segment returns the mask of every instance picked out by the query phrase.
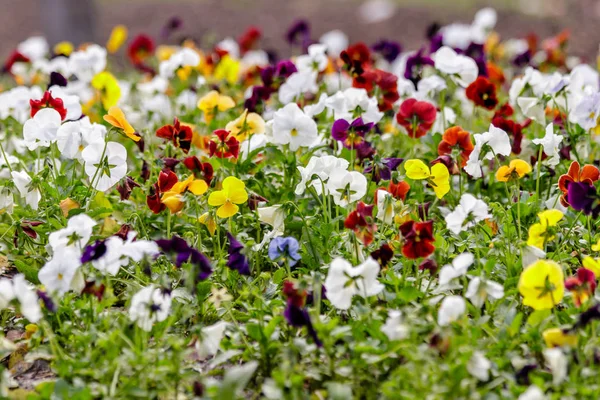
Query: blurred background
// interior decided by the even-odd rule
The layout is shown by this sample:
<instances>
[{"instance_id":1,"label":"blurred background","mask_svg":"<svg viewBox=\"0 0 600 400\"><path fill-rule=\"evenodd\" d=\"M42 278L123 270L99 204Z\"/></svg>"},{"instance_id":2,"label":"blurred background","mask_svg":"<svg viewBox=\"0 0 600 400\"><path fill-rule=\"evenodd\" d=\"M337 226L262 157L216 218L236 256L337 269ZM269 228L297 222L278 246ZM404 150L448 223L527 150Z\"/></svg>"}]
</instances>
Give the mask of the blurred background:
<instances>
[{"instance_id":1,"label":"blurred background","mask_svg":"<svg viewBox=\"0 0 600 400\"><path fill-rule=\"evenodd\" d=\"M236 38L250 26L255 24L263 33L263 48L286 52L285 32L292 22L302 17L310 21L313 37L318 38L322 33L339 28L349 35L351 42L361 40L371 44L380 38L397 39L405 49L416 49L423 43L426 29L432 23L471 22L474 14L480 7L491 6L497 9L499 18L497 28L502 37L522 37L533 32L541 38L553 35L566 28L571 30L570 53L590 61L596 58L600 36L597 29L600 18L600 0L370 0L366 1L356 0L0 0L0 56L5 57L21 41L34 34L43 34L53 44L65 39L77 44L87 41L94 41L104 44L113 26L124 23L129 29L131 37L138 33L146 33L157 39L166 22L173 17L179 17L184 25L170 38L171 43L188 36L208 46L227 36Z\"/></svg>"}]
</instances>

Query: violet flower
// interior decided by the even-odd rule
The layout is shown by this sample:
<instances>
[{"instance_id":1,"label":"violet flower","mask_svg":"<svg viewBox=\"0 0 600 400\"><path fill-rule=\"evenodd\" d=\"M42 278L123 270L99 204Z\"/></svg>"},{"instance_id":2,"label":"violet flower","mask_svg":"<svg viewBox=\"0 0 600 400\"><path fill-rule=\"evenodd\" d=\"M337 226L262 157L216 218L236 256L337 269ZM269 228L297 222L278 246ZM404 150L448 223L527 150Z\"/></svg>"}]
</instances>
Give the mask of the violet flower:
<instances>
[{"instance_id":1,"label":"violet flower","mask_svg":"<svg viewBox=\"0 0 600 400\"><path fill-rule=\"evenodd\" d=\"M392 41L387 40L383 39L373 45L372 48L374 51L382 55L383 58L390 63L396 60L396 59L401 52L401 47L399 43Z\"/></svg>"},{"instance_id":2,"label":"violet flower","mask_svg":"<svg viewBox=\"0 0 600 400\"><path fill-rule=\"evenodd\" d=\"M365 144L364 137L373 127L374 123L364 123L361 117L357 118L351 123L343 119L336 120L333 125L331 132L334 139L342 142L343 146L349 149L357 149Z\"/></svg>"},{"instance_id":3,"label":"violet flower","mask_svg":"<svg viewBox=\"0 0 600 400\"><path fill-rule=\"evenodd\" d=\"M197 280L204 280L212 274L212 268L207 257L203 255L200 251L189 246L187 242L183 238L173 235L172 239L160 239L155 241L162 251L167 254L171 254L175 255L175 264L179 269L186 261L198 268Z\"/></svg>"},{"instance_id":4,"label":"violet flower","mask_svg":"<svg viewBox=\"0 0 600 400\"><path fill-rule=\"evenodd\" d=\"M250 276L250 269L248 261L246 257L242 252L244 246L238 241L235 238L232 234L228 232L227 235L229 242L229 246L228 251L229 255L228 260L226 265L231 269L236 270L242 275Z\"/></svg>"},{"instance_id":5,"label":"violet flower","mask_svg":"<svg viewBox=\"0 0 600 400\"><path fill-rule=\"evenodd\" d=\"M393 157L380 159L376 156L374 161L364 169L364 174L372 174L372 178L374 182L378 183L382 180L390 180L392 171L395 171L398 167L403 161L403 158L395 158Z\"/></svg>"},{"instance_id":6,"label":"violet flower","mask_svg":"<svg viewBox=\"0 0 600 400\"><path fill-rule=\"evenodd\" d=\"M300 247L298 241L292 237L276 237L269 243L268 253L269 257L272 261L276 261L282 264L287 261L290 267L295 265L301 258L301 257L298 253Z\"/></svg>"},{"instance_id":7,"label":"violet flower","mask_svg":"<svg viewBox=\"0 0 600 400\"><path fill-rule=\"evenodd\" d=\"M568 186L567 201L575 211L582 211L587 215L591 214L596 218L600 213L600 206L598 203L599 200L596 189L594 186L584 182L569 182Z\"/></svg>"},{"instance_id":8,"label":"violet flower","mask_svg":"<svg viewBox=\"0 0 600 400\"><path fill-rule=\"evenodd\" d=\"M423 56L424 48L422 48L415 53L407 58L405 70L404 75L405 78L412 81L416 87L417 83L421 80L422 67L427 65L432 66L434 65L434 61L428 56Z\"/></svg>"}]
</instances>

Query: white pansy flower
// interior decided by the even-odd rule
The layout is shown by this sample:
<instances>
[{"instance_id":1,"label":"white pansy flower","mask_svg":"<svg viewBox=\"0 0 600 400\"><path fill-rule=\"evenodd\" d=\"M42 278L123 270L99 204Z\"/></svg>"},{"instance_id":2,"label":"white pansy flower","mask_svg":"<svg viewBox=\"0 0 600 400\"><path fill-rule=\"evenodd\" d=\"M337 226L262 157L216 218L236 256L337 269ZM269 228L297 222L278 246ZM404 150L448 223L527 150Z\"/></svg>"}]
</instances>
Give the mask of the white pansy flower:
<instances>
[{"instance_id":1,"label":"white pansy flower","mask_svg":"<svg viewBox=\"0 0 600 400\"><path fill-rule=\"evenodd\" d=\"M105 191L111 188L127 174L127 152L124 146L116 142L110 142L106 143L100 142L93 142L86 147L82 152L82 158L85 163L85 171L92 182L94 188L99 191Z\"/></svg>"},{"instance_id":2,"label":"white pansy flower","mask_svg":"<svg viewBox=\"0 0 600 400\"><path fill-rule=\"evenodd\" d=\"M308 147L317 139L318 135L317 125L314 120L303 112L296 103L290 103L276 112L274 116L273 131L273 135L272 139L273 143L283 145L289 145L291 151L295 151L301 147Z\"/></svg>"},{"instance_id":3,"label":"white pansy flower","mask_svg":"<svg viewBox=\"0 0 600 400\"><path fill-rule=\"evenodd\" d=\"M357 295L365 298L379 294L385 288L377 279L380 270L380 266L374 259L370 257L363 263L355 267L343 258L339 257L333 260L329 266L327 277L325 281L325 286L327 290L327 297L333 306L342 310L346 310L350 308L353 296Z\"/></svg>"},{"instance_id":4,"label":"white pansy flower","mask_svg":"<svg viewBox=\"0 0 600 400\"><path fill-rule=\"evenodd\" d=\"M469 373L480 381L484 382L489 380L489 371L492 365L490 361L486 358L484 354L478 351L475 351L467 364L467 369Z\"/></svg>"},{"instance_id":5,"label":"white pansy flower","mask_svg":"<svg viewBox=\"0 0 600 400\"><path fill-rule=\"evenodd\" d=\"M484 280L479 277L474 277L469 283L465 297L469 299L474 306L481 308L486 300L487 299L498 300L504 297L504 287L498 283L488 280Z\"/></svg>"},{"instance_id":6,"label":"white pansy flower","mask_svg":"<svg viewBox=\"0 0 600 400\"><path fill-rule=\"evenodd\" d=\"M450 231L457 235L461 232L466 230L474 226L479 222L492 217L488 210L488 205L483 201L476 198L472 195L468 193L464 193L461 197L459 204L454 210L445 216L447 227Z\"/></svg>"},{"instance_id":7,"label":"white pansy flower","mask_svg":"<svg viewBox=\"0 0 600 400\"><path fill-rule=\"evenodd\" d=\"M466 304L464 299L460 296L452 295L453 296L448 296L443 299L438 312L438 324L441 326L448 326L453 322L459 319L466 311Z\"/></svg>"},{"instance_id":8,"label":"white pansy flower","mask_svg":"<svg viewBox=\"0 0 600 400\"><path fill-rule=\"evenodd\" d=\"M154 323L163 321L168 317L170 310L172 300L171 295L158 288L153 285L151 285L140 290L132 297L131 304L129 308L129 316L130 320L136 323L138 327L146 331L151 331L152 327Z\"/></svg>"},{"instance_id":9,"label":"white pansy flower","mask_svg":"<svg viewBox=\"0 0 600 400\"><path fill-rule=\"evenodd\" d=\"M58 128L61 126L61 116L54 108L43 108L36 113L31 119L27 120L23 126L23 136L26 145L29 150L34 150L40 147L48 147L56 140Z\"/></svg>"},{"instance_id":10,"label":"white pansy flower","mask_svg":"<svg viewBox=\"0 0 600 400\"><path fill-rule=\"evenodd\" d=\"M563 139L563 137L554 133L554 127L552 123L549 123L546 128L544 137L539 139L533 139L532 141L534 144L541 145L544 152L548 157L545 161L549 166L553 168L558 165L560 161L559 146Z\"/></svg>"}]
</instances>

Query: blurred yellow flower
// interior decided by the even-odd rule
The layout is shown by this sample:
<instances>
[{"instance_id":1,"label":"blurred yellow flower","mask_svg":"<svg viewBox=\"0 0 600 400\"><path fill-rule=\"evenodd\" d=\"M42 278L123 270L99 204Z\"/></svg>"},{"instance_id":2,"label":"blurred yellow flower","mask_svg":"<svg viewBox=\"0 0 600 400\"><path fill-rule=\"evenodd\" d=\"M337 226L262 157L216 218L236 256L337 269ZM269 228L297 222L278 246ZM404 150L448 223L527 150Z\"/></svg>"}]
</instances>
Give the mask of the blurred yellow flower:
<instances>
[{"instance_id":1,"label":"blurred yellow flower","mask_svg":"<svg viewBox=\"0 0 600 400\"><path fill-rule=\"evenodd\" d=\"M586 256L582 261L582 265L587 269L592 271L593 272L595 276L600 276L600 261L597 259L590 256Z\"/></svg>"},{"instance_id":2,"label":"blurred yellow flower","mask_svg":"<svg viewBox=\"0 0 600 400\"><path fill-rule=\"evenodd\" d=\"M202 224L206 226L208 230L211 235L214 235L217 225L215 219L211 213L207 212L206 212L198 218L198 221Z\"/></svg>"},{"instance_id":3,"label":"blurred yellow flower","mask_svg":"<svg viewBox=\"0 0 600 400\"><path fill-rule=\"evenodd\" d=\"M450 175L446 166L441 163L437 163L430 168L422 161L418 159L412 159L406 161L404 165L407 177L414 180L421 180L426 179L431 187L432 187L437 197L441 199L446 194L450 191Z\"/></svg>"},{"instance_id":4,"label":"blurred yellow flower","mask_svg":"<svg viewBox=\"0 0 600 400\"><path fill-rule=\"evenodd\" d=\"M212 192L208 199L208 204L212 206L220 206L217 211L217 216L221 218L229 218L238 212L239 208L238 204L244 204L248 199L248 194L245 189L245 184L238 178L230 176L224 179L222 186L222 190Z\"/></svg>"},{"instance_id":5,"label":"blurred yellow flower","mask_svg":"<svg viewBox=\"0 0 600 400\"><path fill-rule=\"evenodd\" d=\"M222 112L232 108L236 105L232 98L228 96L222 95L218 92L216 90L212 90L202 97L198 102L198 107L204 114L204 118L207 123L209 123L213 120L215 116L218 111Z\"/></svg>"},{"instance_id":6,"label":"blurred yellow flower","mask_svg":"<svg viewBox=\"0 0 600 400\"><path fill-rule=\"evenodd\" d=\"M510 180L516 180L521 178L532 171L531 165L525 161L519 159L515 159L510 162L509 166L501 166L496 173L496 179L501 182L507 182Z\"/></svg>"},{"instance_id":7,"label":"blurred yellow flower","mask_svg":"<svg viewBox=\"0 0 600 400\"><path fill-rule=\"evenodd\" d=\"M564 277L562 269L557 263L547 260L538 260L524 269L520 277L518 285L518 289L523 297L523 304L531 307L536 310L552 309L556 305L564 298Z\"/></svg>"},{"instance_id":8,"label":"blurred yellow flower","mask_svg":"<svg viewBox=\"0 0 600 400\"><path fill-rule=\"evenodd\" d=\"M527 243L528 245L537 247L543 250L545 243L555 238L555 237L549 228L557 225L564 215L561 211L554 209L548 210L539 213L538 216L541 222L532 225L529 229L529 237Z\"/></svg>"},{"instance_id":9,"label":"blurred yellow flower","mask_svg":"<svg viewBox=\"0 0 600 400\"><path fill-rule=\"evenodd\" d=\"M117 104L121 96L121 90L117 79L109 72L103 71L93 77L91 84L95 89L99 91L102 104L105 110L107 110Z\"/></svg>"},{"instance_id":10,"label":"blurred yellow flower","mask_svg":"<svg viewBox=\"0 0 600 400\"><path fill-rule=\"evenodd\" d=\"M577 345L578 340L578 336L575 334L567 332L565 330L558 328L551 328L545 330L542 334L547 347L573 347Z\"/></svg>"},{"instance_id":11,"label":"blurred yellow flower","mask_svg":"<svg viewBox=\"0 0 600 400\"><path fill-rule=\"evenodd\" d=\"M53 50L55 54L59 55L70 56L74 49L74 47L72 43L67 41L63 41L61 42L60 42L55 45Z\"/></svg>"},{"instance_id":12,"label":"blurred yellow flower","mask_svg":"<svg viewBox=\"0 0 600 400\"><path fill-rule=\"evenodd\" d=\"M226 80L229 84L234 84L238 81L240 68L240 62L234 59L228 55L226 55L221 58L214 71L213 76L216 80Z\"/></svg>"},{"instance_id":13,"label":"blurred yellow flower","mask_svg":"<svg viewBox=\"0 0 600 400\"><path fill-rule=\"evenodd\" d=\"M235 136L238 141L242 142L248 138L248 136L255 134L261 134L265 132L265 122L259 114L255 113L248 113L247 108L238 118L228 123L225 129Z\"/></svg>"},{"instance_id":14,"label":"blurred yellow flower","mask_svg":"<svg viewBox=\"0 0 600 400\"><path fill-rule=\"evenodd\" d=\"M66 199L61 200L59 204L59 206L61 210L64 217L68 217L69 211L76 209L80 207L79 203L69 198L64 198Z\"/></svg>"},{"instance_id":15,"label":"blurred yellow flower","mask_svg":"<svg viewBox=\"0 0 600 400\"><path fill-rule=\"evenodd\" d=\"M125 42L128 36L128 31L126 26L122 25L116 25L112 30L109 38L107 42L106 47L107 51L112 54L116 53Z\"/></svg>"}]
</instances>

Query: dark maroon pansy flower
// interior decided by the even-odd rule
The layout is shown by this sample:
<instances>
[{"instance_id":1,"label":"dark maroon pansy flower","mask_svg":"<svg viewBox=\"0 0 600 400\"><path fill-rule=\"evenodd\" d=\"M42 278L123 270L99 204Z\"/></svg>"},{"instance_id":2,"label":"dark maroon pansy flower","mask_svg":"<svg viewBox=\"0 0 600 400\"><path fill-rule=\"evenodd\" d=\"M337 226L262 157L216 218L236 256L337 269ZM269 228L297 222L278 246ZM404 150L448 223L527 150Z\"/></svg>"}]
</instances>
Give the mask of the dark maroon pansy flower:
<instances>
[{"instance_id":1,"label":"dark maroon pansy flower","mask_svg":"<svg viewBox=\"0 0 600 400\"><path fill-rule=\"evenodd\" d=\"M161 31L161 37L166 40L170 37L172 33L179 29L183 26L183 21L180 17L176 16L172 16L163 27Z\"/></svg>"},{"instance_id":2,"label":"dark maroon pansy flower","mask_svg":"<svg viewBox=\"0 0 600 400\"><path fill-rule=\"evenodd\" d=\"M50 76L50 80L48 86L48 88L55 86L66 87L68 82L66 78L64 76L57 72L51 72Z\"/></svg>"},{"instance_id":3,"label":"dark maroon pansy flower","mask_svg":"<svg viewBox=\"0 0 600 400\"><path fill-rule=\"evenodd\" d=\"M371 257L374 259L383 267L387 266L387 265L393 257L394 252L390 245L385 243L376 250L371 253Z\"/></svg>"},{"instance_id":4,"label":"dark maroon pansy flower","mask_svg":"<svg viewBox=\"0 0 600 400\"><path fill-rule=\"evenodd\" d=\"M318 337L317 333L312 324L309 313L304 306L307 299L307 291L298 289L292 281L285 281L283 287L283 293L287 300L287 306L284 311L284 316L289 324L294 327L307 327L308 332L317 346L322 348L322 343Z\"/></svg>"},{"instance_id":5,"label":"dark maroon pansy flower","mask_svg":"<svg viewBox=\"0 0 600 400\"><path fill-rule=\"evenodd\" d=\"M140 187L140 185L136 182L129 176L127 176L119 182L117 184L117 191L119 192L121 201L122 200L128 200L134 187Z\"/></svg>"},{"instance_id":6,"label":"dark maroon pansy flower","mask_svg":"<svg viewBox=\"0 0 600 400\"><path fill-rule=\"evenodd\" d=\"M183 161L184 165L191 171L193 172L195 177L206 181L206 183L210 185L214 174L214 170L212 166L209 162L202 162L195 156L185 158Z\"/></svg>"},{"instance_id":7,"label":"dark maroon pansy flower","mask_svg":"<svg viewBox=\"0 0 600 400\"><path fill-rule=\"evenodd\" d=\"M228 260L226 264L230 269L236 270L242 275L250 275L250 269L248 261L246 257L242 252L245 247L238 241L235 238L232 234L228 232L227 235L229 241L228 254L229 252Z\"/></svg>"},{"instance_id":8,"label":"dark maroon pansy flower","mask_svg":"<svg viewBox=\"0 0 600 400\"><path fill-rule=\"evenodd\" d=\"M91 295L95 296L98 300L99 302L103 298L105 291L106 288L104 284L94 281L86 281L85 286L81 293L82 295L85 294Z\"/></svg>"}]
</instances>

